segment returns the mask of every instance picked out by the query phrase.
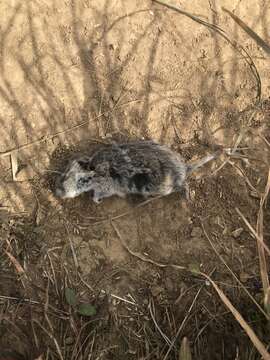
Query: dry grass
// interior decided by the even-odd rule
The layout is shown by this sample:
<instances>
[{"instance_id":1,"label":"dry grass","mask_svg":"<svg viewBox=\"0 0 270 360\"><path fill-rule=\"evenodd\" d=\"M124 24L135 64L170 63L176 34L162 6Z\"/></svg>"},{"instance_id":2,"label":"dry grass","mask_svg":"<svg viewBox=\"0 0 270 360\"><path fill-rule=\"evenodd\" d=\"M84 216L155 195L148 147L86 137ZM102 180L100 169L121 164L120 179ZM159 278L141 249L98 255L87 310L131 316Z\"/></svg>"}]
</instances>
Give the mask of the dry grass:
<instances>
[{"instance_id":1,"label":"dry grass","mask_svg":"<svg viewBox=\"0 0 270 360\"><path fill-rule=\"evenodd\" d=\"M196 317L196 307L200 305L200 297L204 291L208 292L210 284L224 305L243 329L263 359L270 359L267 346L249 323L213 278L215 268L208 275L198 269L191 269L180 264L164 263L154 260L149 256L133 250L127 244L120 232L118 225L122 218L130 214L132 210L100 221L110 222L124 249L134 258L151 266L163 269L170 269L199 282L203 281L199 288L196 286L186 290L193 292L193 299L185 308L185 312L181 321L176 320L174 310L168 315L166 330L157 315L160 305L153 296L148 296L145 305L133 298L126 298L113 294L104 295L96 290L92 285L87 283L80 272L76 252L69 229L66 224L66 232L71 255L73 259L73 267L67 267L60 259L57 254L58 247L53 247L47 250L44 257L43 272L39 274L31 272L31 263L35 258L31 253L22 259L20 254L24 252L15 236L12 241L6 235L6 241L2 243L2 268L9 268L11 276L17 279L19 293L25 296L0 296L2 312L1 323L12 328L17 337L26 345L26 353L30 351L39 359L101 359L113 353L122 354L130 349L136 349L134 354L144 354L142 359L174 359L177 353L181 360L190 359L190 347L185 337L185 330L192 318ZM206 229L203 221L201 224L203 232L217 257L219 264L223 264L236 283L239 291L243 291L255 306L257 310L269 321L269 283L266 257L270 255L270 250L264 241L263 220L264 209L269 191L270 185L270 171L264 192L261 198L258 214L256 231L239 209L235 209L257 242L261 275L264 293L264 309L241 281L219 253ZM87 298L98 308L98 316L91 318L83 318L68 305L64 296L64 291L67 287L77 289L79 294L87 294ZM30 325L25 332L32 335L26 337L16 323L16 319L24 318L30 314ZM188 338L196 339L204 333L213 319L208 319L198 330L188 334ZM122 349L111 337L115 332L123 340ZM121 331L123 324L120 314L124 310L127 321ZM154 199L139 204L136 208L148 205ZM26 227L28 220L24 219L19 226ZM117 304L112 311L108 308L109 303ZM105 336L104 329L110 333L109 337ZM11 220L8 216L5 223L9 224ZM109 339L115 343L111 346ZM111 319L108 326L108 315ZM145 316L149 319L146 325ZM125 328L127 333L122 333ZM32 291L37 288L37 292Z\"/></svg>"},{"instance_id":2,"label":"dry grass","mask_svg":"<svg viewBox=\"0 0 270 360\"><path fill-rule=\"evenodd\" d=\"M270 359L270 353L268 353L266 346L262 343L251 327L248 324L237 309L233 305L226 295L208 275L198 271L198 275L200 275L209 281L219 296L221 300L224 304L230 311L240 325L244 330L258 351L261 355L263 359L268 360ZM128 247L124 242L122 237L119 231L115 225L113 225L122 243L125 248L131 255L136 257L143 261L146 261L156 265L156 266L164 268L165 267L171 267L178 270L183 270L185 269L181 266L173 264L165 264L159 263L151 259L147 258L140 254L132 251ZM245 290L253 301L266 317L269 321L269 316L257 303L254 299L248 292L246 288ZM194 304L193 302L182 324L184 323L193 307ZM167 354L171 349L173 342L168 345L170 345L169 349L164 358L167 359ZM209 237L204 229L205 234L210 241ZM199 291L194 299L194 303L199 293ZM257 240L259 238L258 233L256 236ZM235 276L231 270L230 271L235 278ZM266 291L265 295L266 297L268 293ZM263 276L266 274L262 272ZM238 283L240 281L237 279ZM259 244L261 245L262 241ZM176 337L177 339L178 332ZM181 329L181 325L179 329ZM267 189L268 191L268 184ZM267 299L268 302L268 296Z\"/></svg>"},{"instance_id":3,"label":"dry grass","mask_svg":"<svg viewBox=\"0 0 270 360\"><path fill-rule=\"evenodd\" d=\"M238 297L232 298L214 278L216 268L210 269L208 273L176 263L164 263L138 251L134 250L127 244L118 227L118 222L135 210L133 209L114 216L98 220L90 225L110 223L121 244L131 258L154 269L170 270L180 279L186 277L191 284L175 301L160 298L150 293L139 296L132 294L123 297L112 293L104 294L101 288L89 282L83 277L70 230L64 217L67 241L66 249L73 261L73 265L66 263L67 257L63 256L64 250L59 246L40 245L37 255L34 248L26 248L22 234L31 234L29 230L35 227L31 219L14 220L11 216L1 219L1 239L0 266L2 281L8 283L7 292L13 294L9 296L0 294L0 326L8 328L8 335L12 334L12 341L23 344L19 350L37 360L68 360L130 359L169 359L190 360L196 343L203 333L207 334L208 326L214 321L225 328L228 314L232 314L227 327L234 326L237 322L243 330L262 358L268 360L270 356L267 343L268 337L256 332L256 324L249 322L237 307L241 302ZM252 308L254 313L262 315L264 320L269 321L270 315L270 296L268 258L270 251L264 239L264 213L270 188L270 170L265 189L260 201L257 219L251 219L257 230L237 207L236 211L239 216L239 224L243 221L251 235L255 239L259 257L260 274L264 295L264 308L246 286L242 283L217 249L211 236L206 230L203 220L201 224L204 235L217 258L217 266L221 269L225 268L227 273L233 280L237 289ZM158 3L165 5L217 32L233 46L240 50L251 69L256 80L258 102L261 95L260 77L252 60L245 50L229 38L223 30L160 0L154 0ZM81 316L74 307L69 305L64 295L67 288L75 289L77 297L96 306L98 315L91 317ZM11 167L14 181L17 173L16 152L21 149L32 146L86 125L88 121L52 135L1 153L0 156L11 156ZM240 167L227 159L215 173L220 170L228 163L239 170L249 188L259 194L260 192ZM233 147L234 151L244 139L244 129L237 138ZM157 199L153 199L142 203L134 208L140 208ZM119 104L120 96L114 108L125 107L127 103ZM213 314L212 309L222 305L222 309ZM105 115L101 110L102 101L97 119ZM269 147L268 139L262 137L263 142ZM214 301L214 306L206 306L209 301ZM204 314L205 318L199 319L198 315ZM204 350L204 343L197 345ZM139 283L141 288L146 287L144 283ZM104 140L93 139L98 143ZM11 292L16 288L16 294ZM205 312L199 312L202 307ZM180 313L179 306L183 306ZM139 99L133 101L144 101Z\"/></svg>"},{"instance_id":4,"label":"dry grass","mask_svg":"<svg viewBox=\"0 0 270 360\"><path fill-rule=\"evenodd\" d=\"M43 272L36 276L31 271L31 256L19 261L22 250L17 242L7 240L2 245L2 252L3 266L11 265L10 271L17 279L20 291L26 297L0 296L2 312L2 321L12 327L18 338L22 339L28 349L40 359L100 359L114 352L123 353L123 349L117 347L120 345L109 345L108 338L103 335L104 328L108 328L108 313L111 318L112 323L107 331L112 333L117 332L119 336L125 338L125 348L133 349L136 343L136 353L147 354L144 359L158 358L167 359L174 358L175 354L179 353L179 359L190 359L190 350L184 337L189 321L196 315L196 304L200 304L201 292L211 284L222 303L226 306L236 320L246 333L263 359L270 359L267 347L244 318L221 288L212 278L214 270L208 275L196 269L190 269L180 264L163 263L132 249L127 245L118 227L117 223L131 212L126 212L102 221L110 221L122 245L128 253L139 261L145 262L152 266L164 269L170 268L195 280L204 279L203 283L194 293L192 302L187 306L181 322L177 323L174 313L171 314L171 333L164 329L162 323L157 318L156 299L150 296L147 300L147 304L143 305L139 302L113 294L108 297L93 290L93 286L85 281L80 273L74 245L71 240L68 240L74 262L73 268L68 268L60 262L55 252L57 247L49 249L45 257ZM263 239L263 212L269 190L269 175L267 184L260 203L256 231L250 224L243 214L237 209L238 213L257 242L262 280L264 290L265 310L250 293L216 249L202 222L202 229L220 263L224 265L236 282L239 289L243 290L263 315L269 322L269 294L268 277L266 256L270 254L269 249ZM82 318L71 308L67 304L63 294L66 287L77 289L79 293L84 293L99 310L99 316L92 318ZM31 340L25 338L17 327L15 319L24 317L26 309L30 310L31 328L26 330L32 334ZM118 328L122 321L119 315L124 308L126 319L132 319L132 326L124 325L130 335L126 336ZM204 333L209 325L207 321L197 333L189 334L189 338ZM118 304L111 314L108 308L108 300ZM144 316L149 316L150 321L145 325ZM33 294L33 288L37 288L37 293ZM150 202L140 204L141 208ZM13 317L9 316L10 311L14 312ZM69 228L65 233L69 234ZM182 340L182 346L178 345Z\"/></svg>"}]
</instances>

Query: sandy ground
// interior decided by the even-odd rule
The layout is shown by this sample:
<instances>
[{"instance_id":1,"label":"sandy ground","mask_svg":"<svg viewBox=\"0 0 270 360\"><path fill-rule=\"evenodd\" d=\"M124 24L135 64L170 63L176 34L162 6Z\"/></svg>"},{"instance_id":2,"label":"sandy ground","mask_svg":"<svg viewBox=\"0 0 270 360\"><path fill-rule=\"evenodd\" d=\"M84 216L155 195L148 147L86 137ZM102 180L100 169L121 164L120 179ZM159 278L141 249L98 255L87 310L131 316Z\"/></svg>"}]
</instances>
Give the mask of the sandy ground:
<instances>
[{"instance_id":1,"label":"sandy ground","mask_svg":"<svg viewBox=\"0 0 270 360\"><path fill-rule=\"evenodd\" d=\"M237 213L237 207L255 227L261 195L264 191L269 167L269 114L270 108L269 53L255 41L223 10L222 6L234 13L269 45L269 4L265 1L173 1L183 10L225 30L227 38L188 17L149 1L129 0L64 0L0 1L1 22L0 27L0 232L1 236L0 271L0 347L14 347L30 359L36 359L41 353L44 359L177 359L182 338L187 335L195 359L260 359L250 341L208 283L187 271L177 271L169 267L161 268L150 262L181 265L191 270L198 269L211 275L255 330L265 344L269 343L266 321L218 257L217 252L258 302L263 302L256 242ZM111 198L96 206L86 194L76 199L61 201L53 195L54 171L61 171L68 158L76 153L93 151L100 143L133 139L153 139L168 145L190 162L212 152L215 145L232 147L241 135L241 158L232 158L221 168L222 158L206 166L190 179L191 202L187 204L177 194L140 206L131 199ZM92 303L98 313L92 317L82 317L67 304L64 294L67 287L73 288L81 302ZM265 212L265 241L270 240L269 204Z\"/></svg>"}]
</instances>

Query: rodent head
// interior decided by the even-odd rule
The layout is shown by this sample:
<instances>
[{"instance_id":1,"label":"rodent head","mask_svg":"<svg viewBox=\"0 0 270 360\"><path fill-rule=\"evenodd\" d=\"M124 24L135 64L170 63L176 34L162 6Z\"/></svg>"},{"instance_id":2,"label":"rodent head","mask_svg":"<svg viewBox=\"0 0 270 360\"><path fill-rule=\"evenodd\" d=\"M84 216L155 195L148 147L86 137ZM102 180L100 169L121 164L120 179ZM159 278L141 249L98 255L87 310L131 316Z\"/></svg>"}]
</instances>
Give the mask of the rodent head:
<instances>
[{"instance_id":1,"label":"rodent head","mask_svg":"<svg viewBox=\"0 0 270 360\"><path fill-rule=\"evenodd\" d=\"M63 199L66 198L73 198L79 196L80 194L91 190L93 185L93 178L95 175L95 171L91 168L89 164L89 160L80 159L78 160L73 160L68 166L65 172L57 179L56 184L55 195Z\"/></svg>"}]
</instances>

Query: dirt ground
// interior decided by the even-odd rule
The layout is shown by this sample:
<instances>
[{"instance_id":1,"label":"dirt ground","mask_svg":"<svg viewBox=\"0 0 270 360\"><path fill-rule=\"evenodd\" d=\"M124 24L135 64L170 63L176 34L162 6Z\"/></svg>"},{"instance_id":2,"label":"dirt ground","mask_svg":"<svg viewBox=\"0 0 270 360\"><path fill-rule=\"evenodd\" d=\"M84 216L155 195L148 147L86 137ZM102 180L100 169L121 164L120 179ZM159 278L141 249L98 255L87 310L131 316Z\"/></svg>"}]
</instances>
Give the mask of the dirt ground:
<instances>
[{"instance_id":1,"label":"dirt ground","mask_svg":"<svg viewBox=\"0 0 270 360\"><path fill-rule=\"evenodd\" d=\"M224 30L227 37L189 17L150 1L134 0L12 0L0 2L0 169L0 353L5 349L15 350L29 360L40 359L117 359L179 359L180 344L184 337L188 337L193 359L247 359L252 360L261 358L245 333L209 283L195 273L199 270L209 275L224 292L266 346L270 343L269 326L264 316L232 275L231 270L257 302L263 307L263 295L256 241L236 211L236 207L255 228L261 196L264 192L269 169L270 113L269 52L247 34L222 7L234 13L270 46L269 24L269 2L264 0L170 1L185 11ZM189 180L191 201L187 203L177 194L143 204L137 199L110 198L97 205L85 194L72 200L59 200L53 195L55 171L62 171L67 160L76 153L89 153L104 142L151 138L168 145L183 156L186 161L192 161L212 152L215 146L232 147L240 139L238 157L221 158L202 168ZM78 302L93 305L97 314L90 316L80 316L78 305L70 306L65 289L73 289ZM270 240L269 202L264 213L264 237L266 242ZM176 264L187 269L182 271L158 264Z\"/></svg>"}]
</instances>

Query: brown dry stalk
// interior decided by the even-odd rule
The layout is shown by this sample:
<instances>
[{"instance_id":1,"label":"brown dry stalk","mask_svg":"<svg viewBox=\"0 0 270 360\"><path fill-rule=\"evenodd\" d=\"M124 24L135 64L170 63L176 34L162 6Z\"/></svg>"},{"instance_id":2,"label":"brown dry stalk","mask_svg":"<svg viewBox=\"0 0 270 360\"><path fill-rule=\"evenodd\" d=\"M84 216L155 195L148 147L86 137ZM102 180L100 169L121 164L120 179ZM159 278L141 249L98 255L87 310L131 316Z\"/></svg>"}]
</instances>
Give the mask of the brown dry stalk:
<instances>
[{"instance_id":1,"label":"brown dry stalk","mask_svg":"<svg viewBox=\"0 0 270 360\"><path fill-rule=\"evenodd\" d=\"M17 181L16 174L17 176L18 170L18 166L19 168L18 161L17 152L14 152L10 154L11 166L12 171L12 175L13 181Z\"/></svg>"},{"instance_id":2,"label":"brown dry stalk","mask_svg":"<svg viewBox=\"0 0 270 360\"><path fill-rule=\"evenodd\" d=\"M164 357L163 360L166 360L168 357L175 343L178 338L180 333L191 314L191 312L195 304L197 299L203 288L204 285L205 287L205 284L203 284L198 291L193 300L191 305L188 310L176 334L169 347L169 348ZM185 360L184 358L183 360Z\"/></svg>"},{"instance_id":3,"label":"brown dry stalk","mask_svg":"<svg viewBox=\"0 0 270 360\"><path fill-rule=\"evenodd\" d=\"M64 218L65 223L64 224L64 225L66 229L67 235L69 242L70 247L72 254L75 267L76 271L78 270L79 266L75 250L73 242L71 238L69 230L67 225L68 221Z\"/></svg>"},{"instance_id":4,"label":"brown dry stalk","mask_svg":"<svg viewBox=\"0 0 270 360\"><path fill-rule=\"evenodd\" d=\"M19 275L25 274L25 271L18 261L10 252L6 251L5 252L7 256L8 256L10 260L13 264L15 268Z\"/></svg>"},{"instance_id":5,"label":"brown dry stalk","mask_svg":"<svg viewBox=\"0 0 270 360\"><path fill-rule=\"evenodd\" d=\"M265 138L265 136L259 134L259 137L264 141L266 145L270 148L270 144L268 140Z\"/></svg>"},{"instance_id":6,"label":"brown dry stalk","mask_svg":"<svg viewBox=\"0 0 270 360\"><path fill-rule=\"evenodd\" d=\"M270 315L270 286L267 290L266 294L264 298L264 305L266 310Z\"/></svg>"},{"instance_id":7,"label":"brown dry stalk","mask_svg":"<svg viewBox=\"0 0 270 360\"><path fill-rule=\"evenodd\" d=\"M153 309L154 307L154 303L153 299L150 299L149 306L149 311L153 322L156 328L162 337L169 347L173 344L172 343L167 335L162 331L155 318ZM174 347L174 344L173 345Z\"/></svg>"},{"instance_id":8,"label":"brown dry stalk","mask_svg":"<svg viewBox=\"0 0 270 360\"><path fill-rule=\"evenodd\" d=\"M236 211L238 214L242 219L252 234L264 249L270 257L270 250L267 245L263 242L261 238L248 221L242 213L237 207L236 210Z\"/></svg>"},{"instance_id":9,"label":"brown dry stalk","mask_svg":"<svg viewBox=\"0 0 270 360\"><path fill-rule=\"evenodd\" d=\"M260 206L257 219L257 233L261 241L260 243L257 239L257 244L258 252L260 267L261 277L263 286L264 294L266 297L269 287L268 268L265 254L265 250L261 243L264 243L263 230L263 223L264 215L263 211L264 205L267 199L270 188L270 170L269 168L267 184L266 185L264 194L261 198L260 202Z\"/></svg>"},{"instance_id":10,"label":"brown dry stalk","mask_svg":"<svg viewBox=\"0 0 270 360\"><path fill-rule=\"evenodd\" d=\"M57 340L53 334L54 333L52 333L45 328L37 319L34 319L34 321L47 335L50 339L52 339L55 345L57 352L59 356L60 360L64 360L64 358L62 354L61 347L59 345Z\"/></svg>"},{"instance_id":11,"label":"brown dry stalk","mask_svg":"<svg viewBox=\"0 0 270 360\"><path fill-rule=\"evenodd\" d=\"M223 7L222 6L222 10L229 14L232 18L248 35L255 40L258 45L268 54L270 54L270 46L258 35L245 23L237 16L227 9Z\"/></svg>"},{"instance_id":12,"label":"brown dry stalk","mask_svg":"<svg viewBox=\"0 0 270 360\"><path fill-rule=\"evenodd\" d=\"M261 342L255 333L252 329L247 323L242 316L219 287L216 284L208 275L201 273L199 273L203 276L209 281L218 294L220 298L225 305L231 312L237 321L244 330L249 337L253 344L261 355L264 360L270 360L270 355L263 343Z\"/></svg>"},{"instance_id":13,"label":"brown dry stalk","mask_svg":"<svg viewBox=\"0 0 270 360\"><path fill-rule=\"evenodd\" d=\"M253 191L257 194L259 194L258 190L254 187L245 173L242 168L238 165L231 161L228 161L228 162L234 169L238 170L239 173L240 171L240 176L243 177L247 184L250 188Z\"/></svg>"}]
</instances>

